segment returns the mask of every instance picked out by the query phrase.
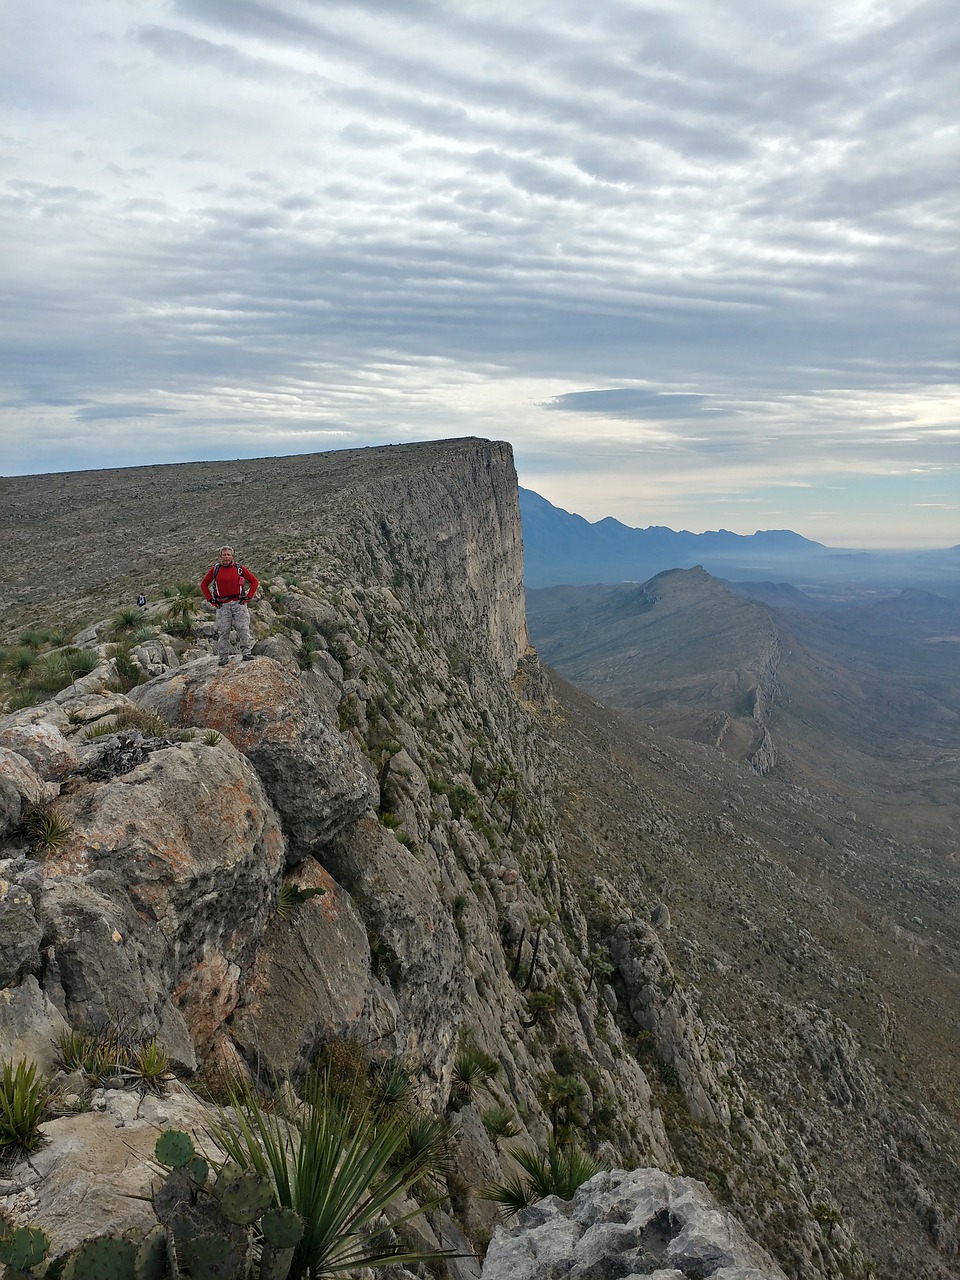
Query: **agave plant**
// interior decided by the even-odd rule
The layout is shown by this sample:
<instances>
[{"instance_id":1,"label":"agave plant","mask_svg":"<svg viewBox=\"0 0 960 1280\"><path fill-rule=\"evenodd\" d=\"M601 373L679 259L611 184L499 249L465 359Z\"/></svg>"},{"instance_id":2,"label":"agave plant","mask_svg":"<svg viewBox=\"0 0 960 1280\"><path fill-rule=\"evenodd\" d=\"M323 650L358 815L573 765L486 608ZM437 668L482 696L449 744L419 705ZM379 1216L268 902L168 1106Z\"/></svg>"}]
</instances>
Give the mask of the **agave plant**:
<instances>
[{"instance_id":1,"label":"agave plant","mask_svg":"<svg viewBox=\"0 0 960 1280\"><path fill-rule=\"evenodd\" d=\"M0 1156L21 1151L28 1152L35 1150L42 1140L40 1126L47 1117L49 1109L49 1086L34 1062L22 1059L15 1064L10 1060L4 1060L0 1066Z\"/></svg>"},{"instance_id":2,"label":"agave plant","mask_svg":"<svg viewBox=\"0 0 960 1280\"><path fill-rule=\"evenodd\" d=\"M451 1255L443 1251L412 1252L393 1242L392 1230L436 1204L435 1200L383 1225L393 1202L434 1171L443 1156L447 1138L440 1125L428 1141L421 1130L411 1145L411 1118L402 1111L385 1111L370 1099L348 1098L335 1088L329 1071L309 1076L304 1091L304 1104L295 1117L280 1110L269 1110L250 1089L235 1094L230 1109L221 1111L209 1134L233 1164L269 1178L278 1206L296 1211L304 1221L304 1234L297 1247L290 1275L317 1280L349 1269L411 1263Z\"/></svg>"}]
</instances>

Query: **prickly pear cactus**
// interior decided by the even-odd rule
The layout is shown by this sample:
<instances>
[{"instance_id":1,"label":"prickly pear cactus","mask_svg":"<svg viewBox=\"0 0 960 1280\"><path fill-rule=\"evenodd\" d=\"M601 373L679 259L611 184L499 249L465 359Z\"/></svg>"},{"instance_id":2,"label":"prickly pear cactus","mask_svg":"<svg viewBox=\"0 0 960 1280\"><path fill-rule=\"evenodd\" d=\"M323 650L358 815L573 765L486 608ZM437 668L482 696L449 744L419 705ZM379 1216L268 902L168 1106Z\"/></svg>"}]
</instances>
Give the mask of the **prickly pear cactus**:
<instances>
[{"instance_id":1,"label":"prickly pear cactus","mask_svg":"<svg viewBox=\"0 0 960 1280\"><path fill-rule=\"evenodd\" d=\"M85 1241L69 1258L63 1270L63 1280L132 1280L137 1249L133 1241L115 1235L108 1235Z\"/></svg>"},{"instance_id":2,"label":"prickly pear cactus","mask_svg":"<svg viewBox=\"0 0 960 1280\"><path fill-rule=\"evenodd\" d=\"M187 1165L197 1157L197 1152L189 1135L183 1131L168 1129L160 1135L155 1146L155 1155L158 1162L170 1168L179 1168Z\"/></svg>"},{"instance_id":3,"label":"prickly pear cactus","mask_svg":"<svg viewBox=\"0 0 960 1280\"><path fill-rule=\"evenodd\" d=\"M274 1203L273 1188L268 1178L251 1170L239 1170L228 1165L222 1170L213 1187L212 1193L226 1221L247 1226L258 1220Z\"/></svg>"},{"instance_id":4,"label":"prickly pear cactus","mask_svg":"<svg viewBox=\"0 0 960 1280\"><path fill-rule=\"evenodd\" d=\"M134 1263L134 1280L167 1280L170 1270L168 1251L168 1234L166 1228L159 1224L148 1232L138 1247Z\"/></svg>"},{"instance_id":5,"label":"prickly pear cactus","mask_svg":"<svg viewBox=\"0 0 960 1280\"><path fill-rule=\"evenodd\" d=\"M193 1280L241 1280L245 1269L245 1253L231 1239L213 1235L200 1235L179 1245L177 1251L178 1262L182 1270L187 1272Z\"/></svg>"},{"instance_id":6,"label":"prickly pear cactus","mask_svg":"<svg viewBox=\"0 0 960 1280\"><path fill-rule=\"evenodd\" d=\"M8 1272L23 1272L40 1266L49 1249L49 1240L44 1232L37 1228L21 1227L14 1230L11 1235L0 1238L0 1262L6 1266Z\"/></svg>"},{"instance_id":7,"label":"prickly pear cactus","mask_svg":"<svg viewBox=\"0 0 960 1280\"><path fill-rule=\"evenodd\" d=\"M304 1233L304 1224L300 1216L293 1209L281 1208L271 1210L264 1214L260 1223L264 1241L274 1249L294 1248L300 1241Z\"/></svg>"},{"instance_id":8,"label":"prickly pear cactus","mask_svg":"<svg viewBox=\"0 0 960 1280\"><path fill-rule=\"evenodd\" d=\"M260 1220L262 1235L261 1260L259 1280L286 1280L292 1264L296 1247L304 1233L304 1223L295 1211L286 1208L269 1210Z\"/></svg>"}]
</instances>

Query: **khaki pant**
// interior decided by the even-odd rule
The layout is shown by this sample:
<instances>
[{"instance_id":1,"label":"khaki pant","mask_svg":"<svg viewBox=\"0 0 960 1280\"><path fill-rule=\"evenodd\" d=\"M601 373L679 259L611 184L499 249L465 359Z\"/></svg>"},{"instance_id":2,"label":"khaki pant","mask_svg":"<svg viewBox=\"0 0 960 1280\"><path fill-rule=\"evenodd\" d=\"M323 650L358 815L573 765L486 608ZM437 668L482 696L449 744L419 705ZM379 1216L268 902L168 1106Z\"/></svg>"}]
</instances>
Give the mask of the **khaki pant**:
<instances>
[{"instance_id":1,"label":"khaki pant","mask_svg":"<svg viewBox=\"0 0 960 1280\"><path fill-rule=\"evenodd\" d=\"M216 608L216 622L218 641L218 654L221 658L229 656L231 649L231 627L236 628L238 645L242 654L249 654L252 650L253 645L248 607L246 603L238 601L223 602Z\"/></svg>"}]
</instances>

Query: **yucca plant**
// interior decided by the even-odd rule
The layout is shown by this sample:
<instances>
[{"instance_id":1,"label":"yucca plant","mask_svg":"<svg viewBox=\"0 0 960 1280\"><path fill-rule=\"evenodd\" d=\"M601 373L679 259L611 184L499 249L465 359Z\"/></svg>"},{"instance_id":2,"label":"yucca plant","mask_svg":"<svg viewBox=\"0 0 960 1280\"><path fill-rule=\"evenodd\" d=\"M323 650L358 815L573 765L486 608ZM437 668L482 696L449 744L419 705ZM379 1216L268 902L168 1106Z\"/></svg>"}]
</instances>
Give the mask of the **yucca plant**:
<instances>
[{"instance_id":1,"label":"yucca plant","mask_svg":"<svg viewBox=\"0 0 960 1280\"><path fill-rule=\"evenodd\" d=\"M13 664L18 672L23 673L29 670L35 663L37 656L34 650L29 647L21 647L16 650L13 655Z\"/></svg>"},{"instance_id":2,"label":"yucca plant","mask_svg":"<svg viewBox=\"0 0 960 1280\"><path fill-rule=\"evenodd\" d=\"M410 1137L411 1121L403 1112L379 1114L372 1101L346 1097L336 1089L328 1072L307 1077L302 1107L295 1116L271 1110L249 1089L234 1096L232 1108L221 1112L209 1135L240 1169L252 1169L270 1180L279 1207L296 1210L305 1223L304 1235L295 1252L290 1275L318 1280L350 1269L412 1263L451 1255L449 1251L410 1251L392 1242L394 1229L436 1204L436 1200L382 1226L391 1204L436 1168L443 1151L440 1139L420 1144L414 1152L405 1149Z\"/></svg>"},{"instance_id":3,"label":"yucca plant","mask_svg":"<svg viewBox=\"0 0 960 1280\"><path fill-rule=\"evenodd\" d=\"M13 1060L4 1060L0 1066L0 1155L34 1151L44 1138L39 1130L49 1111L49 1085L34 1062L23 1059L14 1064Z\"/></svg>"},{"instance_id":4,"label":"yucca plant","mask_svg":"<svg viewBox=\"0 0 960 1280\"><path fill-rule=\"evenodd\" d=\"M284 880L280 886L276 908L276 914L282 919L286 919L297 907L314 897L324 895L327 891L322 887L302 888L298 886L291 880Z\"/></svg>"},{"instance_id":5,"label":"yucca plant","mask_svg":"<svg viewBox=\"0 0 960 1280\"><path fill-rule=\"evenodd\" d=\"M66 650L46 655L34 664L30 672L30 683L32 687L47 693L57 692L73 683L80 671L75 671Z\"/></svg>"},{"instance_id":6,"label":"yucca plant","mask_svg":"<svg viewBox=\"0 0 960 1280\"><path fill-rule=\"evenodd\" d=\"M180 632L185 637L192 635L195 612L202 598L199 588L196 584L185 582L177 585L176 592L167 608L166 617L175 622Z\"/></svg>"},{"instance_id":7,"label":"yucca plant","mask_svg":"<svg viewBox=\"0 0 960 1280\"><path fill-rule=\"evenodd\" d=\"M494 1184L480 1192L481 1198L497 1202L506 1217L512 1216L527 1206L552 1195L564 1201L570 1201L578 1188L607 1166L574 1144L560 1144L551 1137L546 1153L533 1148L516 1148L509 1153L524 1171L503 1183Z\"/></svg>"},{"instance_id":8,"label":"yucca plant","mask_svg":"<svg viewBox=\"0 0 960 1280\"><path fill-rule=\"evenodd\" d=\"M451 1099L454 1103L464 1105L474 1099L481 1089L488 1089L490 1080L498 1073L500 1065L498 1061L472 1043L468 1042L461 1045L454 1062L452 1077Z\"/></svg>"},{"instance_id":9,"label":"yucca plant","mask_svg":"<svg viewBox=\"0 0 960 1280\"><path fill-rule=\"evenodd\" d=\"M69 648L62 652L63 661L74 677L90 674L100 663L101 659L94 649Z\"/></svg>"}]
</instances>

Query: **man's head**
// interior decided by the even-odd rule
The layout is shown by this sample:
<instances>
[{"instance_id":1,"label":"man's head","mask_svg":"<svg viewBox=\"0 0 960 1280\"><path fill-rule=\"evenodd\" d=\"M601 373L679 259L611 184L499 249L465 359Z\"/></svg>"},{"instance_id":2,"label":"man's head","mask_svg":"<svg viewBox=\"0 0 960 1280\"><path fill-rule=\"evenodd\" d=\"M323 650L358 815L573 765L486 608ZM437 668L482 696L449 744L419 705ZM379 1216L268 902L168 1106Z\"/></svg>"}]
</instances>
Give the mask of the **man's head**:
<instances>
[{"instance_id":1,"label":"man's head","mask_svg":"<svg viewBox=\"0 0 960 1280\"><path fill-rule=\"evenodd\" d=\"M219 553L219 560L221 565L230 565L234 563L234 551L232 547L228 545L220 546Z\"/></svg>"}]
</instances>

